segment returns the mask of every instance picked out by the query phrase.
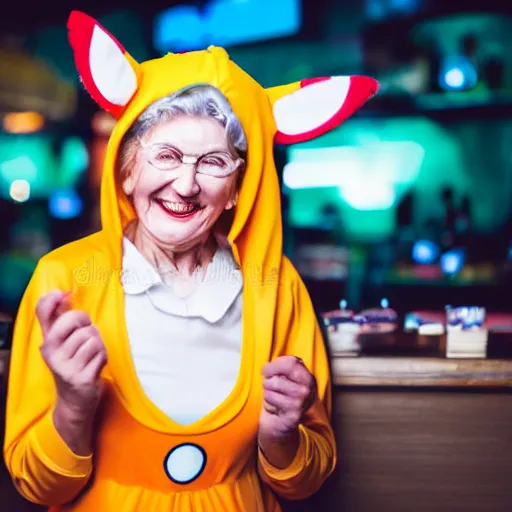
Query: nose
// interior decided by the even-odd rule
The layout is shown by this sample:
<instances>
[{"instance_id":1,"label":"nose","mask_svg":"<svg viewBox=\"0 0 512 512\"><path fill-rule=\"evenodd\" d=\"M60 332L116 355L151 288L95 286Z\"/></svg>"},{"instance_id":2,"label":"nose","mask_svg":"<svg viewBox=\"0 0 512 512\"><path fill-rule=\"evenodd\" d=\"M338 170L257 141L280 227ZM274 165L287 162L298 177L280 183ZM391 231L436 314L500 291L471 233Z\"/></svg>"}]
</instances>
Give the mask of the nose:
<instances>
[{"instance_id":1,"label":"nose","mask_svg":"<svg viewBox=\"0 0 512 512\"><path fill-rule=\"evenodd\" d=\"M173 181L172 185L175 191L182 197L186 198L190 198L198 195L200 191L200 187L196 179L196 173L194 165L183 164L179 176Z\"/></svg>"}]
</instances>

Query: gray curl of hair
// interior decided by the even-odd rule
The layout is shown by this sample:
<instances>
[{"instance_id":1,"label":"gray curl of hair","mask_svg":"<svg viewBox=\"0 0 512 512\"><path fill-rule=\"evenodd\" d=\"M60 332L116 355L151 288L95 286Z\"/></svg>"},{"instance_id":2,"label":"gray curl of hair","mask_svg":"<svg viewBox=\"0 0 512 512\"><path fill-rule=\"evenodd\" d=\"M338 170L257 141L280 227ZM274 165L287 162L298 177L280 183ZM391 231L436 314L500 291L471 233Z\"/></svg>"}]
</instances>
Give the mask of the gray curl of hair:
<instances>
[{"instance_id":1,"label":"gray curl of hair","mask_svg":"<svg viewBox=\"0 0 512 512\"><path fill-rule=\"evenodd\" d=\"M224 127L227 136L229 151L234 158L241 158L245 163L247 158L247 139L241 123L232 110L230 103L218 89L210 85L196 85L159 99L146 108L126 133L122 140L119 153L119 170L122 178L127 176L132 165L135 154L134 142L143 137L159 124L167 122L174 118L182 116L207 117L215 119Z\"/></svg>"}]
</instances>

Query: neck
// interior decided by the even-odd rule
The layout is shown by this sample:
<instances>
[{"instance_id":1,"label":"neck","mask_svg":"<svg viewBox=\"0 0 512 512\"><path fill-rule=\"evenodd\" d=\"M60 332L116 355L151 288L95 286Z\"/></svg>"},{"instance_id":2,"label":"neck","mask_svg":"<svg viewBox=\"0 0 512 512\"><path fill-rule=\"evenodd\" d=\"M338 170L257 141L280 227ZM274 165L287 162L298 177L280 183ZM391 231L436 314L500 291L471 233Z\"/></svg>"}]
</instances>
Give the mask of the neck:
<instances>
[{"instance_id":1,"label":"neck","mask_svg":"<svg viewBox=\"0 0 512 512\"><path fill-rule=\"evenodd\" d=\"M161 274L166 274L177 275L183 277L190 277L199 273L207 267L212 260L217 248L217 246L214 236L208 235L203 239L182 247L177 247L166 244L158 240L146 229L140 223L132 223L126 230L125 235L157 270Z\"/></svg>"}]
</instances>

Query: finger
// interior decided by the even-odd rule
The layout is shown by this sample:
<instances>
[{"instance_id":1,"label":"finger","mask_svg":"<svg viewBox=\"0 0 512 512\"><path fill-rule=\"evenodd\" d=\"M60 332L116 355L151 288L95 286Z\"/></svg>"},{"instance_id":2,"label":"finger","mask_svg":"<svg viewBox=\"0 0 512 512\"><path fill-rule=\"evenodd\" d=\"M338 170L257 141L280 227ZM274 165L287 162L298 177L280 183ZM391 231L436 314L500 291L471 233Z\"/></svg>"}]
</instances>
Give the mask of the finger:
<instances>
[{"instance_id":1,"label":"finger","mask_svg":"<svg viewBox=\"0 0 512 512\"><path fill-rule=\"evenodd\" d=\"M287 376L291 380L301 385L308 387L308 388L313 387L314 383L314 378L310 371L306 367L303 363L297 362L293 369Z\"/></svg>"},{"instance_id":2,"label":"finger","mask_svg":"<svg viewBox=\"0 0 512 512\"><path fill-rule=\"evenodd\" d=\"M53 290L40 298L36 306L36 312L44 337L47 334L53 322L55 313L60 303L66 295L65 292L58 290Z\"/></svg>"},{"instance_id":3,"label":"finger","mask_svg":"<svg viewBox=\"0 0 512 512\"><path fill-rule=\"evenodd\" d=\"M284 376L274 376L269 379L265 379L263 383L264 389L266 389L280 393L294 398L305 399L311 394L311 390L308 386L294 382Z\"/></svg>"},{"instance_id":4,"label":"finger","mask_svg":"<svg viewBox=\"0 0 512 512\"><path fill-rule=\"evenodd\" d=\"M302 410L302 401L295 398L289 397L280 393L274 391L268 390L264 390L264 401L268 403L271 406L276 407L280 411L284 413L291 411L298 411Z\"/></svg>"},{"instance_id":5,"label":"finger","mask_svg":"<svg viewBox=\"0 0 512 512\"><path fill-rule=\"evenodd\" d=\"M263 404L264 409L270 414L276 415L279 413L279 409L275 406L268 403L269 402L264 401Z\"/></svg>"},{"instance_id":6,"label":"finger","mask_svg":"<svg viewBox=\"0 0 512 512\"><path fill-rule=\"evenodd\" d=\"M93 359L98 353L103 351L104 349L102 341L95 337L90 338L78 348L72 360L77 372L81 372Z\"/></svg>"},{"instance_id":7,"label":"finger","mask_svg":"<svg viewBox=\"0 0 512 512\"><path fill-rule=\"evenodd\" d=\"M98 379L103 368L106 364L107 360L106 351L102 350L95 355L85 367L82 372L82 377L88 382L93 382Z\"/></svg>"},{"instance_id":8,"label":"finger","mask_svg":"<svg viewBox=\"0 0 512 512\"><path fill-rule=\"evenodd\" d=\"M313 377L302 361L294 356L283 356L266 365L263 370L263 375L268 378L279 375L285 376L289 379L299 384L307 386L312 385Z\"/></svg>"},{"instance_id":9,"label":"finger","mask_svg":"<svg viewBox=\"0 0 512 512\"><path fill-rule=\"evenodd\" d=\"M57 307L52 317L52 320L55 321L61 316L65 313L71 310L71 305L70 298L71 292L67 292L66 294L61 300L57 306Z\"/></svg>"},{"instance_id":10,"label":"finger","mask_svg":"<svg viewBox=\"0 0 512 512\"><path fill-rule=\"evenodd\" d=\"M66 360L73 358L76 354L79 348L91 338L99 337L99 333L96 327L92 325L88 326L77 329L65 340L60 349L60 353L62 358Z\"/></svg>"},{"instance_id":11,"label":"finger","mask_svg":"<svg viewBox=\"0 0 512 512\"><path fill-rule=\"evenodd\" d=\"M268 378L272 377L276 375L287 375L293 368L297 363L297 359L293 356L281 356L266 365L263 369L263 373L264 377Z\"/></svg>"},{"instance_id":12,"label":"finger","mask_svg":"<svg viewBox=\"0 0 512 512\"><path fill-rule=\"evenodd\" d=\"M92 337L96 335L96 332L91 330L91 326L76 329L69 337L64 340L61 345L56 345L55 340L52 340L51 336L44 342L41 348L41 352L45 361L49 364L51 368L55 367L59 362L66 362L73 358L80 346Z\"/></svg>"},{"instance_id":13,"label":"finger","mask_svg":"<svg viewBox=\"0 0 512 512\"><path fill-rule=\"evenodd\" d=\"M82 311L72 310L63 314L54 322L46 336L45 341L48 345L60 345L76 330L91 325L91 321L89 315Z\"/></svg>"}]
</instances>

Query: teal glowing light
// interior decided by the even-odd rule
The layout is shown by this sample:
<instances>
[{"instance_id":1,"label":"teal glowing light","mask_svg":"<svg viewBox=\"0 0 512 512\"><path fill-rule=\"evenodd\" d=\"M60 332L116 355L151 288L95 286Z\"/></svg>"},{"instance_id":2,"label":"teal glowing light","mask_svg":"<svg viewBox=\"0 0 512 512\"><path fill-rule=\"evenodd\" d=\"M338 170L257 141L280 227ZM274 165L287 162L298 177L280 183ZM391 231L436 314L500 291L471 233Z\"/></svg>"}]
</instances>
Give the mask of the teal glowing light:
<instances>
[{"instance_id":1,"label":"teal glowing light","mask_svg":"<svg viewBox=\"0 0 512 512\"><path fill-rule=\"evenodd\" d=\"M419 144L409 141L377 141L359 146L347 146L328 148L307 149L293 148L290 153L290 161L284 168L283 179L285 186L292 190L318 188L337 187L342 198L349 206L357 210L387 210L395 204L400 192L416 179L423 160L424 150Z\"/></svg>"}]
</instances>

